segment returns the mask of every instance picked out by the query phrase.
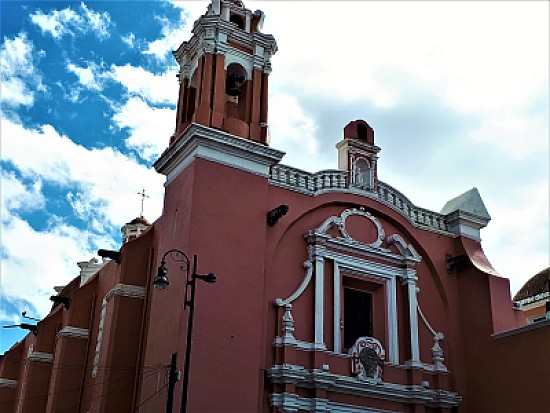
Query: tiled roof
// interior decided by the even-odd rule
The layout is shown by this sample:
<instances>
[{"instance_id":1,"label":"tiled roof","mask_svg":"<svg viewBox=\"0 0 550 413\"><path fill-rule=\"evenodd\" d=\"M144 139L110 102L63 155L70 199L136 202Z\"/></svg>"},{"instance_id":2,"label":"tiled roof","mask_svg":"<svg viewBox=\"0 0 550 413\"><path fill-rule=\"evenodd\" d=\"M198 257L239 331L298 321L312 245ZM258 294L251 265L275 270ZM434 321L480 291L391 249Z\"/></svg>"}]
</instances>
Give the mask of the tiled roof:
<instances>
[{"instance_id":1,"label":"tiled roof","mask_svg":"<svg viewBox=\"0 0 550 413\"><path fill-rule=\"evenodd\" d=\"M549 285L550 281L550 266L529 279L517 293L512 300L517 301L527 298L535 296L542 293L549 291L550 287Z\"/></svg>"}]
</instances>

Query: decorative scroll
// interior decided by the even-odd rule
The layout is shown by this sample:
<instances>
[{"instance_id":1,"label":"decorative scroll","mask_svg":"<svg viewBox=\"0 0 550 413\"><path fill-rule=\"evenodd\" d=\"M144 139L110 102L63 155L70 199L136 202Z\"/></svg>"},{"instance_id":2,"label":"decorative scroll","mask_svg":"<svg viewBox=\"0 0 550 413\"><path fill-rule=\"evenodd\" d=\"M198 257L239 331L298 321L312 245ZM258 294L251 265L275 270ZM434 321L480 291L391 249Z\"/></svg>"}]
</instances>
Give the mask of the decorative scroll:
<instances>
[{"instance_id":1,"label":"decorative scroll","mask_svg":"<svg viewBox=\"0 0 550 413\"><path fill-rule=\"evenodd\" d=\"M439 344L444 338L444 334L440 332L436 332L433 328L429 323L423 313L418 303L417 302L417 307L418 313L433 337L434 343L433 347L431 348L433 357L433 365L435 371L447 371L447 368L444 363L443 350Z\"/></svg>"},{"instance_id":2,"label":"decorative scroll","mask_svg":"<svg viewBox=\"0 0 550 413\"><path fill-rule=\"evenodd\" d=\"M286 305L290 304L300 296L307 287L312 278L313 272L313 267L312 263L313 259L313 249L309 248L309 254L308 260L304 261L303 265L306 270L305 276L302 282L295 292L285 299L278 298L275 300L275 304L280 307L286 306Z\"/></svg>"},{"instance_id":3,"label":"decorative scroll","mask_svg":"<svg viewBox=\"0 0 550 413\"><path fill-rule=\"evenodd\" d=\"M334 227L338 228L343 238L349 240L353 240L353 239L346 230L346 219L351 216L361 216L366 218L374 224L377 230L377 237L375 241L367 245L375 248L380 247L384 239L384 231L380 222L370 213L361 209L352 208L354 209L347 209L342 212L340 216L333 216L329 218L317 229L313 232L318 233L326 234L328 230Z\"/></svg>"}]
</instances>

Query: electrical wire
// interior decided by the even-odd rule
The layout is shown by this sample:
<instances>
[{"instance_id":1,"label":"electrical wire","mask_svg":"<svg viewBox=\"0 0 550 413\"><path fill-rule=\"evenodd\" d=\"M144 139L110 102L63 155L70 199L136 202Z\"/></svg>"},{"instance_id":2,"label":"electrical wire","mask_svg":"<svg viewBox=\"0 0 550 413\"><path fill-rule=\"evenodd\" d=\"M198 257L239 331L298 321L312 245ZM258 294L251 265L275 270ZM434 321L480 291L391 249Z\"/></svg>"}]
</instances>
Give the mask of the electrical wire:
<instances>
[{"instance_id":1,"label":"electrical wire","mask_svg":"<svg viewBox=\"0 0 550 413\"><path fill-rule=\"evenodd\" d=\"M33 396L26 397L12 400L8 401L0 402L0 404L6 404L18 402L26 400L55 396L56 395L76 391L81 389L80 385L79 387L74 388L56 391L56 392ZM122 377L116 378L107 381L97 382L83 386L83 388L88 388L97 386L105 384L109 384L120 381L130 379L136 377L133 375L130 375ZM159 373L156 371L147 374L141 378L144 379L151 377Z\"/></svg>"}]
</instances>

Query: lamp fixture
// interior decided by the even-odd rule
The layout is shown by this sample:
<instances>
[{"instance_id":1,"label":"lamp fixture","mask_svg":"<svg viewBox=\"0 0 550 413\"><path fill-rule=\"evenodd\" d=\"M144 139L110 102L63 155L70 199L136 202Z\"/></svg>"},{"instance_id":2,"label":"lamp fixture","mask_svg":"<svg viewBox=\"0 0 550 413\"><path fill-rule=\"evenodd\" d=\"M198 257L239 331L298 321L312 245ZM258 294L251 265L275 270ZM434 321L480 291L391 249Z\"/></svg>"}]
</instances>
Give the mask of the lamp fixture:
<instances>
[{"instance_id":1,"label":"lamp fixture","mask_svg":"<svg viewBox=\"0 0 550 413\"><path fill-rule=\"evenodd\" d=\"M154 287L159 290L164 290L170 283L168 277L168 271L166 265L166 258L168 257L177 262L181 263L180 270L186 273L186 279L184 297L183 303L185 308L189 307L189 312L187 330L186 352L183 373L183 386L181 408L181 413L187 413L187 404L189 381L189 377L191 354L192 336L194 317L195 287L197 278L208 283L215 283L218 277L213 273L209 273L205 275L197 273L197 255L193 255L193 270L190 274L190 261L187 255L183 251L176 249L169 249L163 256L156 276L153 281ZM173 390L169 392L167 400L166 411L171 413L173 401ZM170 387L173 388L175 383L171 383Z\"/></svg>"}]
</instances>

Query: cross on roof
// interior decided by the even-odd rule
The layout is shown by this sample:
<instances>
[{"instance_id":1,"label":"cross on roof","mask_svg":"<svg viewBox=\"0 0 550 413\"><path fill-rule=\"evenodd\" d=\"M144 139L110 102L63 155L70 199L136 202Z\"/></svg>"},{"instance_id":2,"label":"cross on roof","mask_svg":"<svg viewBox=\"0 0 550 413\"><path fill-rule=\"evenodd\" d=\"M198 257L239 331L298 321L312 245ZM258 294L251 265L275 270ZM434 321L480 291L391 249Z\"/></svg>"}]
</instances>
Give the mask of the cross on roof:
<instances>
[{"instance_id":1,"label":"cross on roof","mask_svg":"<svg viewBox=\"0 0 550 413\"><path fill-rule=\"evenodd\" d=\"M140 217L144 218L143 217L144 203L145 198L151 198L145 193L145 189L141 189L143 190L137 193L137 194L141 196L141 208Z\"/></svg>"}]
</instances>

